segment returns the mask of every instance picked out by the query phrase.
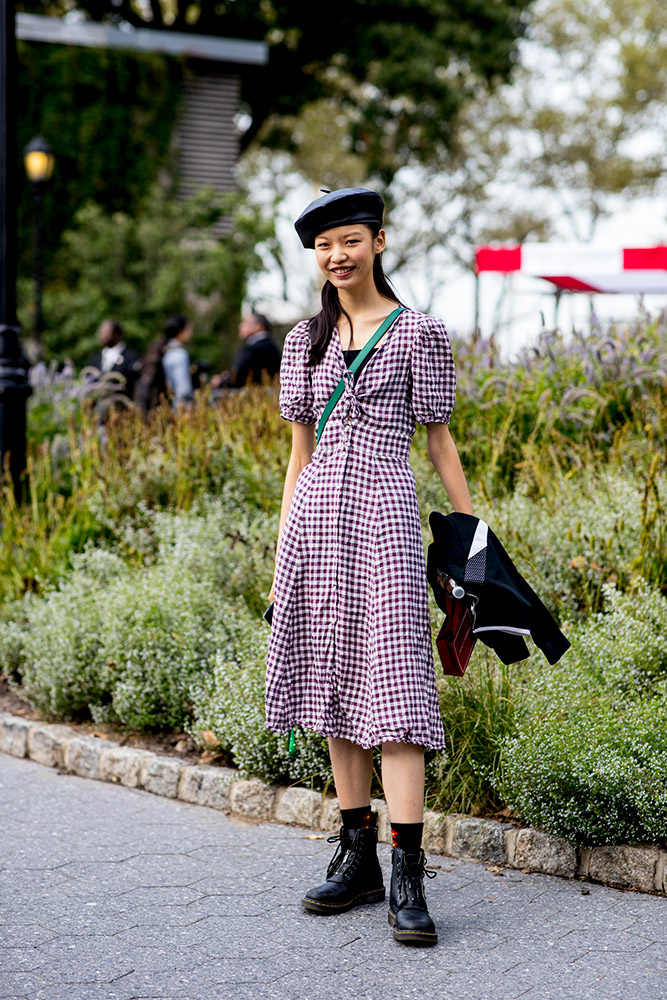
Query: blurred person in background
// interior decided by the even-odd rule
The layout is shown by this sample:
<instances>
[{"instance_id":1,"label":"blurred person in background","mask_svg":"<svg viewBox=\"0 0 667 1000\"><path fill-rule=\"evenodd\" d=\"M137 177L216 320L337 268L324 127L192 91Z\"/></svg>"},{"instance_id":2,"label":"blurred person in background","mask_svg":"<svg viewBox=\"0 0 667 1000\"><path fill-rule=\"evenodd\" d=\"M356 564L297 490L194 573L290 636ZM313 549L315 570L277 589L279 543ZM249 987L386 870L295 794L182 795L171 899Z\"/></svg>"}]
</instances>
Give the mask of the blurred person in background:
<instances>
[{"instance_id":1,"label":"blurred person in background","mask_svg":"<svg viewBox=\"0 0 667 1000\"><path fill-rule=\"evenodd\" d=\"M182 405L188 406L194 398L194 390L191 367L191 361L186 346L192 338L192 325L186 317L181 315L175 315L168 318L165 325L165 335L163 343L161 361L163 371L174 409Z\"/></svg>"},{"instance_id":2,"label":"blurred person in background","mask_svg":"<svg viewBox=\"0 0 667 1000\"><path fill-rule=\"evenodd\" d=\"M168 392L166 380L162 363L162 358L164 353L165 341L163 336L151 342L144 357L142 371L135 392L135 402L143 417L147 418L150 412L160 405L163 399L167 398Z\"/></svg>"},{"instance_id":3,"label":"blurred person in background","mask_svg":"<svg viewBox=\"0 0 667 1000\"><path fill-rule=\"evenodd\" d=\"M135 351L127 346L124 340L124 332L120 323L113 319L104 319L99 327L97 333L100 349L93 353L89 360L88 365L97 369L101 374L114 373L121 374L125 380L125 384L122 388L123 392L133 400L136 387L142 371L142 360L140 355Z\"/></svg>"},{"instance_id":4,"label":"blurred person in background","mask_svg":"<svg viewBox=\"0 0 667 1000\"><path fill-rule=\"evenodd\" d=\"M242 319L239 328L240 347L235 356L230 369L213 378L210 382L214 388L241 388L248 384L261 384L265 373L271 380L278 374L280 367L280 352L271 335L271 325L266 316L257 312L251 312Z\"/></svg>"}]
</instances>

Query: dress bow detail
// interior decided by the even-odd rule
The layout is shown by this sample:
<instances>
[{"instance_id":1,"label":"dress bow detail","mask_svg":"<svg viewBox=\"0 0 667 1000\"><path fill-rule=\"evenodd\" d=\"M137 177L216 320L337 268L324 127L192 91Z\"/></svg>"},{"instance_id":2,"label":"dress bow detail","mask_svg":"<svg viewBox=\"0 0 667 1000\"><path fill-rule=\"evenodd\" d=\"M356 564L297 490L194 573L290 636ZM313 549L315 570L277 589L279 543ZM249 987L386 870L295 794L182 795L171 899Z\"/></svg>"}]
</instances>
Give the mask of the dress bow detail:
<instances>
[{"instance_id":1,"label":"dress bow detail","mask_svg":"<svg viewBox=\"0 0 667 1000\"><path fill-rule=\"evenodd\" d=\"M341 414L344 425L349 425L351 421L356 420L360 417L362 413L357 394L355 390L353 374L346 370L345 377L345 388L339 404L341 408Z\"/></svg>"}]
</instances>

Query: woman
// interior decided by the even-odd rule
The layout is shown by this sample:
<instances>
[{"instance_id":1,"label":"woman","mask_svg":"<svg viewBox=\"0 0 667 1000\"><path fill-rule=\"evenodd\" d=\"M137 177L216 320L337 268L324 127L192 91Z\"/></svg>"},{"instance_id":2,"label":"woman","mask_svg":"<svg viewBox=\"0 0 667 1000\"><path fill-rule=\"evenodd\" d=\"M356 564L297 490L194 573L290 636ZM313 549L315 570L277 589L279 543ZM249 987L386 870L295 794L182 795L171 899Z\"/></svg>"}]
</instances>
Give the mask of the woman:
<instances>
[{"instance_id":1,"label":"woman","mask_svg":"<svg viewBox=\"0 0 667 1000\"><path fill-rule=\"evenodd\" d=\"M299 724L327 736L342 819L340 843L323 884L307 892L301 903L310 911L329 915L386 897L376 850L378 829L370 807L373 746L382 746L382 778L392 826L393 848L389 916L396 940L423 946L438 940L423 894L425 859L422 848L425 748L446 748L435 685L423 547L414 478L407 456L416 421L427 425L429 455L455 510L471 513L470 497L458 455L447 426L454 402L455 377L448 337L440 320L406 309L400 313L356 375L345 374L345 388L315 448L315 427L329 398L356 355L399 302L382 271L381 254L385 246L382 198L365 188L333 191L310 204L294 224L305 248L313 248L324 279L321 313L297 325L286 338L281 369L280 415L292 422L292 448L284 488L274 582L275 601L267 666L267 726L283 733Z\"/></svg>"},{"instance_id":2,"label":"woman","mask_svg":"<svg viewBox=\"0 0 667 1000\"><path fill-rule=\"evenodd\" d=\"M185 316L175 315L168 318L165 325L165 338L163 343L162 366L167 385L171 394L173 409L178 409L181 404L188 406L193 399L194 391L192 379L190 358L186 346L192 336L192 326Z\"/></svg>"}]
</instances>

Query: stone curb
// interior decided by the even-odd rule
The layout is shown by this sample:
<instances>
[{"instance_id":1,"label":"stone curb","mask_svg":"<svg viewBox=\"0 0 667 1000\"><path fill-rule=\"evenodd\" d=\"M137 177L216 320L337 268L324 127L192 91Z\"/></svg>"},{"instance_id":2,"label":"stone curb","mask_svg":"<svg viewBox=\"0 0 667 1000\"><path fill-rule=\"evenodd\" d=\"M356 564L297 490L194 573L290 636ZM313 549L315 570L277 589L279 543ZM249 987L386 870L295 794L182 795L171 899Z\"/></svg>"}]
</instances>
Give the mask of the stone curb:
<instances>
[{"instance_id":1,"label":"stone curb","mask_svg":"<svg viewBox=\"0 0 667 1000\"><path fill-rule=\"evenodd\" d=\"M0 752L49 766L83 777L112 782L253 819L322 829L329 833L338 833L340 818L337 800L301 787L276 788L256 779L243 779L234 769L181 763L178 759L127 747L100 738L84 736L65 726L26 720L7 713L0 713ZM667 893L667 850L651 844L629 844L586 848L534 828L519 828L492 820L426 811L423 844L429 852L521 870L569 878L581 878L608 885L646 892ZM385 801L377 799L372 804L378 815L378 840L388 843L391 839L388 811Z\"/></svg>"}]
</instances>

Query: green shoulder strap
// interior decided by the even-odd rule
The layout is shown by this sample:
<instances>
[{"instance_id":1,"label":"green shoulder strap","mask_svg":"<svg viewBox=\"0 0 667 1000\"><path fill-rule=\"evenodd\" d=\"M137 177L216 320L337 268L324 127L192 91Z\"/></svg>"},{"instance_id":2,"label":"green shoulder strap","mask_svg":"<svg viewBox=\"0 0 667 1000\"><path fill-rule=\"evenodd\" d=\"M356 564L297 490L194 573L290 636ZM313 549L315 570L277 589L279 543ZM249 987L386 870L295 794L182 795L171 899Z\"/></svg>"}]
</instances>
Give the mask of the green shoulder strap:
<instances>
[{"instance_id":1,"label":"green shoulder strap","mask_svg":"<svg viewBox=\"0 0 667 1000\"><path fill-rule=\"evenodd\" d=\"M401 306L396 309L386 318L361 351L348 370L354 374L358 369L373 348L387 331L405 308ZM319 443L325 424L344 390L345 379L342 378L328 401L317 428L316 443ZM295 732L292 728L289 733L288 744L288 751L290 758L296 754L297 748Z\"/></svg>"},{"instance_id":2,"label":"green shoulder strap","mask_svg":"<svg viewBox=\"0 0 667 1000\"><path fill-rule=\"evenodd\" d=\"M353 374L357 371L373 348L387 331L405 308L401 306L394 310L383 322L363 348L357 357L352 363L348 371ZM328 419L344 391L345 383L345 376L340 381L329 399L318 424L316 436L316 444L318 443Z\"/></svg>"}]
</instances>

